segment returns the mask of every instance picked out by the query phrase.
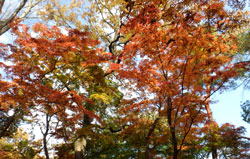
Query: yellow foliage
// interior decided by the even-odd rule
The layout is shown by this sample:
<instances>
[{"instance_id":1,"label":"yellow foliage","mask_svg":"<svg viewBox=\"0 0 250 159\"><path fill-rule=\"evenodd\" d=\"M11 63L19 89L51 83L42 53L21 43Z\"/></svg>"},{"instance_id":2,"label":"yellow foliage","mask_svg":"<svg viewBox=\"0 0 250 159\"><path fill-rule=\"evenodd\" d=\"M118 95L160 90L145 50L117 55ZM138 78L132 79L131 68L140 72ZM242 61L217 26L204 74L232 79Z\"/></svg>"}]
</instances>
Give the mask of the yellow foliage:
<instances>
[{"instance_id":1,"label":"yellow foliage","mask_svg":"<svg viewBox=\"0 0 250 159\"><path fill-rule=\"evenodd\" d=\"M112 98L105 93L95 93L97 94L93 94L89 97L92 99L96 101L101 101L106 104L110 104L112 99Z\"/></svg>"}]
</instances>

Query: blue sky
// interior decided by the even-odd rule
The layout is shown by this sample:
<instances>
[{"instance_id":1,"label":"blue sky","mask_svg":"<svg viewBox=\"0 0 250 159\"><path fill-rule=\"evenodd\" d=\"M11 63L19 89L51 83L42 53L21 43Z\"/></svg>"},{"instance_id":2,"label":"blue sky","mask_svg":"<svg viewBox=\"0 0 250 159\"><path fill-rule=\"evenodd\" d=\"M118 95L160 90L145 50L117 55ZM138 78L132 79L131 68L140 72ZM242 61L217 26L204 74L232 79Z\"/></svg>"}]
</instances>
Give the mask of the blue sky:
<instances>
[{"instance_id":1,"label":"blue sky","mask_svg":"<svg viewBox=\"0 0 250 159\"><path fill-rule=\"evenodd\" d=\"M243 126L247 129L246 136L250 137L250 124L247 123L242 120L241 114L242 110L241 109L240 104L250 98L249 98L250 90L247 90L242 87L244 86L240 86L240 87L234 90L227 90L222 93L216 93L213 97L212 99L216 100L217 102L211 105L211 106L213 113L214 118L218 123L220 125L225 123L229 123L234 125L237 126Z\"/></svg>"}]
</instances>

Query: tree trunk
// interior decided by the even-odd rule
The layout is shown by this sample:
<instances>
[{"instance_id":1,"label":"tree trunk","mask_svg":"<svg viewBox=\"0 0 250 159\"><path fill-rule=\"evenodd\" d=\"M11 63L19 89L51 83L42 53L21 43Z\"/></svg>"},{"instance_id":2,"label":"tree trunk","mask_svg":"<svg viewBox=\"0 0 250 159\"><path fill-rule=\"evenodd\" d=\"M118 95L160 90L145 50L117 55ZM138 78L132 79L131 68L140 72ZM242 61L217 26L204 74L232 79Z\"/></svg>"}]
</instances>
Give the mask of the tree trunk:
<instances>
[{"instance_id":1,"label":"tree trunk","mask_svg":"<svg viewBox=\"0 0 250 159\"><path fill-rule=\"evenodd\" d=\"M145 153L145 159L151 159L152 157L150 150L149 143L150 138L154 131L160 119L160 117L157 117L154 121L154 122L151 126L149 130L148 135L146 137L146 141L147 145ZM160 105L159 109L159 111L161 107Z\"/></svg>"},{"instance_id":2,"label":"tree trunk","mask_svg":"<svg viewBox=\"0 0 250 159\"><path fill-rule=\"evenodd\" d=\"M47 159L49 159L49 154L47 144L47 138L49 130L51 115L50 117L47 113L46 115L46 121L45 125L46 123L46 128L44 134L42 131L43 137L43 145L44 151L46 158Z\"/></svg>"},{"instance_id":3,"label":"tree trunk","mask_svg":"<svg viewBox=\"0 0 250 159\"><path fill-rule=\"evenodd\" d=\"M81 137L77 139L74 144L75 154L75 159L84 159L85 155L84 156L86 145L87 143L85 138L83 137Z\"/></svg>"},{"instance_id":4,"label":"tree trunk","mask_svg":"<svg viewBox=\"0 0 250 159\"><path fill-rule=\"evenodd\" d=\"M174 124L172 120L172 101L170 97L168 97L167 100L167 115L168 123L170 130L171 136L171 140L173 151L173 159L177 159L178 157L178 152L179 154L178 147L178 142L176 136L176 130Z\"/></svg>"},{"instance_id":5,"label":"tree trunk","mask_svg":"<svg viewBox=\"0 0 250 159\"><path fill-rule=\"evenodd\" d=\"M207 112L208 121L208 125L212 124L216 124L215 120L213 118L212 113L209 102L208 104L205 105L205 108ZM217 148L213 146L211 149L212 149L212 157L213 159L217 159L218 158L217 149ZM207 86L208 94L208 98L209 96L208 100L210 101L210 98L211 94L210 89L211 85L209 85Z\"/></svg>"},{"instance_id":6,"label":"tree trunk","mask_svg":"<svg viewBox=\"0 0 250 159\"><path fill-rule=\"evenodd\" d=\"M5 0L0 0L0 15L2 12L2 10Z\"/></svg>"},{"instance_id":7,"label":"tree trunk","mask_svg":"<svg viewBox=\"0 0 250 159\"><path fill-rule=\"evenodd\" d=\"M9 25L17 15L25 6L25 4L26 4L28 0L22 0L19 5L11 14L8 18L3 20L2 22L0 19L0 35L4 34L4 33L10 29L10 26ZM5 0L0 0L0 13L2 12L2 8L4 4Z\"/></svg>"},{"instance_id":8,"label":"tree trunk","mask_svg":"<svg viewBox=\"0 0 250 159\"><path fill-rule=\"evenodd\" d=\"M47 140L45 136L43 138L44 151L46 159L49 159L49 155L47 145Z\"/></svg>"},{"instance_id":9,"label":"tree trunk","mask_svg":"<svg viewBox=\"0 0 250 159\"><path fill-rule=\"evenodd\" d=\"M173 152L173 159L177 159L178 157L178 152L177 141L175 132L175 128L171 127L173 128L170 128L171 133L172 137L173 138L171 138L174 151Z\"/></svg>"},{"instance_id":10,"label":"tree trunk","mask_svg":"<svg viewBox=\"0 0 250 159\"><path fill-rule=\"evenodd\" d=\"M212 148L212 157L213 159L217 159L218 158L217 149L216 148Z\"/></svg>"},{"instance_id":11,"label":"tree trunk","mask_svg":"<svg viewBox=\"0 0 250 159\"><path fill-rule=\"evenodd\" d=\"M209 105L206 105L206 109L208 117L208 125L213 124L215 124L216 123L213 118L212 115L212 113ZM217 148L213 146L211 152L212 153L212 157L213 159L217 159L218 158L217 149Z\"/></svg>"},{"instance_id":12,"label":"tree trunk","mask_svg":"<svg viewBox=\"0 0 250 159\"><path fill-rule=\"evenodd\" d=\"M151 158L150 154L150 151L148 145L145 152L145 159L151 159L150 156Z\"/></svg>"}]
</instances>

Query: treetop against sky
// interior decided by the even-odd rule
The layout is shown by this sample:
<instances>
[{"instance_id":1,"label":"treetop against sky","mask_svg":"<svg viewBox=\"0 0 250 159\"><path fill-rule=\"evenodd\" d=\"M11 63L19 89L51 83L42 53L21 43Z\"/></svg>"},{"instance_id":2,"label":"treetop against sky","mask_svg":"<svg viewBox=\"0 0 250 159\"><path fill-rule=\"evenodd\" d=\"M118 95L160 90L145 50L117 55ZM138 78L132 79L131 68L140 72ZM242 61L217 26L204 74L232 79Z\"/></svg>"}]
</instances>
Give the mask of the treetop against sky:
<instances>
[{"instance_id":1,"label":"treetop against sky","mask_svg":"<svg viewBox=\"0 0 250 159\"><path fill-rule=\"evenodd\" d=\"M247 56L246 52L240 52L242 43L241 35L245 34L249 23L247 14L243 11L244 1L200 0L167 1L163 0L120 0L68 1L52 0L34 1L24 0L19 5L20 10L10 10L14 13L11 20L3 18L5 24L2 30L2 38L7 35L14 41L6 40L1 42L0 109L1 117L0 134L3 142L0 143L0 154L14 158L78 158L137 158L141 159L160 158L178 159L185 158L249 158L249 137L244 135L244 128L226 123L220 123L214 115L211 107L215 99L214 94L220 101L219 92L226 92L238 83L239 79L248 78L249 66L249 59L235 60L238 56ZM22 131L19 126L23 124L39 129L42 139L32 143ZM221 106L223 115L218 115L225 119L232 106L234 99L225 99L227 107ZM29 135L33 136L38 132L31 129ZM27 15L35 16L37 20L26 21L32 17ZM32 154L23 150L28 148ZM62 142L57 144L55 139ZM14 138L18 134L21 138Z\"/></svg>"}]
</instances>

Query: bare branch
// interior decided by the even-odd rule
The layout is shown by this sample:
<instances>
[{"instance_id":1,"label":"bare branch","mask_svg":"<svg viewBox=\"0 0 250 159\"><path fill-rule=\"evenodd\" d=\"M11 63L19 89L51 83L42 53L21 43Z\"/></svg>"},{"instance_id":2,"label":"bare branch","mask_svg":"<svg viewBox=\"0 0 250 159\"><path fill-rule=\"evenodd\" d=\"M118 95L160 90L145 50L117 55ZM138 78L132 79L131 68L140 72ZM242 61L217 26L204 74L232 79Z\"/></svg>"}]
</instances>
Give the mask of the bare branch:
<instances>
[{"instance_id":1,"label":"bare branch","mask_svg":"<svg viewBox=\"0 0 250 159\"><path fill-rule=\"evenodd\" d=\"M2 13L2 10L5 0L0 0L0 13Z\"/></svg>"},{"instance_id":2,"label":"bare branch","mask_svg":"<svg viewBox=\"0 0 250 159\"><path fill-rule=\"evenodd\" d=\"M1 21L0 28L0 35L1 35L10 29L10 27L8 26L17 15L25 5L26 4L28 0L22 0L20 4L15 10L9 17L10 18L8 18L2 22ZM1 4L0 5L2 8ZM3 1L2 3L4 3Z\"/></svg>"}]
</instances>

